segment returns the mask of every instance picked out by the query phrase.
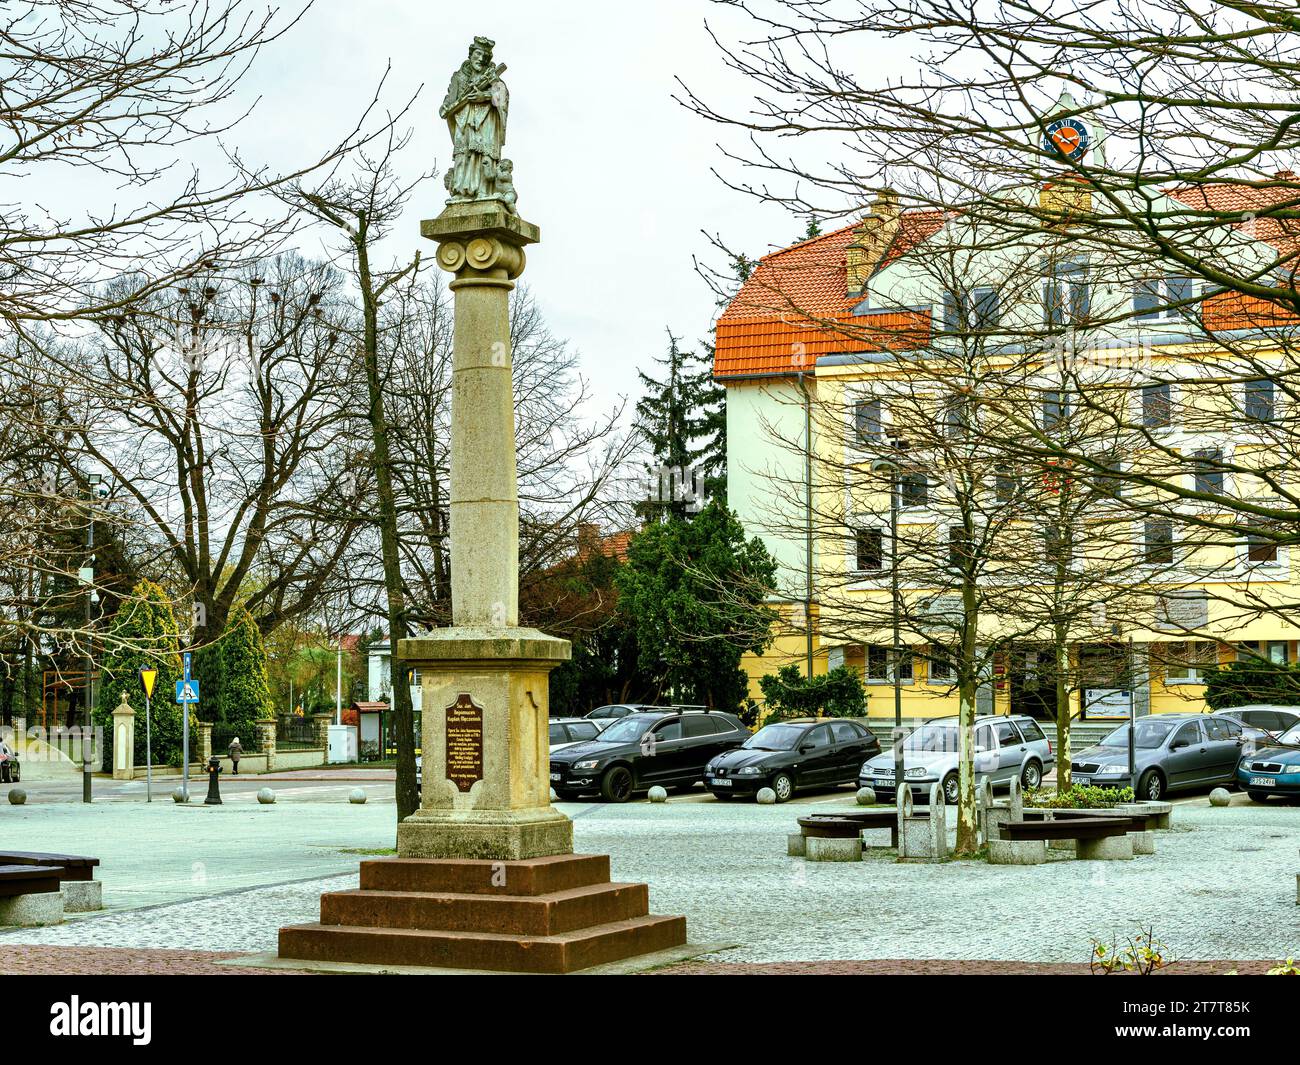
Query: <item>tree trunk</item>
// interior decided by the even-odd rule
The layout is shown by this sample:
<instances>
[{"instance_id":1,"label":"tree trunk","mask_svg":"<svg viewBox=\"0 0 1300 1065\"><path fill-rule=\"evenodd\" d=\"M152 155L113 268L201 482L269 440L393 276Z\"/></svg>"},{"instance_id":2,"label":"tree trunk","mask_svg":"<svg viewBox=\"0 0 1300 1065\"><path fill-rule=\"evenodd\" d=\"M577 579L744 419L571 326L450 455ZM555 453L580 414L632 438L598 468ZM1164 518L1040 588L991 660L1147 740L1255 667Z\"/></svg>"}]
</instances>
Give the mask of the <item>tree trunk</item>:
<instances>
[{"instance_id":1,"label":"tree trunk","mask_svg":"<svg viewBox=\"0 0 1300 1065\"><path fill-rule=\"evenodd\" d=\"M1069 648L1064 639L1058 639L1054 648L1055 668L1056 728L1057 736L1056 765L1058 793L1064 793L1072 787L1071 772L1071 741L1070 736L1071 722L1070 689L1068 682Z\"/></svg>"},{"instance_id":2,"label":"tree trunk","mask_svg":"<svg viewBox=\"0 0 1300 1065\"><path fill-rule=\"evenodd\" d=\"M358 279L362 294L364 318L363 360L368 396L368 419L371 435L373 466L376 478L381 548L390 642L392 690L392 718L396 744L396 801L398 822L416 812L419 803L415 778L415 742L413 709L406 667L398 652L399 641L407 635L405 598L400 566L397 509L393 484L389 432L383 400L383 386L378 357L378 306L368 258L368 232L365 218L360 218L355 239Z\"/></svg>"}]
</instances>

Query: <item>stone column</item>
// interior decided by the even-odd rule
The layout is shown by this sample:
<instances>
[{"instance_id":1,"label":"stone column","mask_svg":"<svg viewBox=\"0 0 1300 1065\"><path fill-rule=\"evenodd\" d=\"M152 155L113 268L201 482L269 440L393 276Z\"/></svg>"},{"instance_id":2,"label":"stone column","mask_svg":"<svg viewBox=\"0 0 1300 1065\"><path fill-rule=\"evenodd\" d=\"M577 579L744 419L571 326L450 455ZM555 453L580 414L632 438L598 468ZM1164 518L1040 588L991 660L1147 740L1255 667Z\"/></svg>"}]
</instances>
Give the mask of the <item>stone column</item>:
<instances>
[{"instance_id":1,"label":"stone column","mask_svg":"<svg viewBox=\"0 0 1300 1065\"><path fill-rule=\"evenodd\" d=\"M196 759L200 766L206 766L213 753L212 746L212 739L213 723L199 721L195 735L196 747Z\"/></svg>"},{"instance_id":2,"label":"stone column","mask_svg":"<svg viewBox=\"0 0 1300 1065\"><path fill-rule=\"evenodd\" d=\"M266 771L272 771L275 767L276 745L276 734L277 724L275 718L257 720L255 724L260 750L266 757Z\"/></svg>"},{"instance_id":3,"label":"stone column","mask_svg":"<svg viewBox=\"0 0 1300 1065\"><path fill-rule=\"evenodd\" d=\"M126 691L122 691L119 705L112 711L113 745L113 760L112 775L114 780L130 780L134 778L134 743L135 711L128 705Z\"/></svg>"},{"instance_id":4,"label":"stone column","mask_svg":"<svg viewBox=\"0 0 1300 1065\"><path fill-rule=\"evenodd\" d=\"M311 715L315 725L315 731L318 743L325 751L325 760L328 761L329 727L333 720L333 715L329 713L317 713Z\"/></svg>"},{"instance_id":5,"label":"stone column","mask_svg":"<svg viewBox=\"0 0 1300 1065\"><path fill-rule=\"evenodd\" d=\"M439 243L437 263L452 274L455 314L451 426L450 517L453 626L401 642L398 653L407 666L421 669L423 776L422 808L398 826L399 856L515 860L572 852L572 823L549 802L548 673L571 654L568 642L518 625L518 513L508 296L525 265L524 247L539 240L539 230L495 201L451 204L438 218L422 222L422 235Z\"/></svg>"}]
</instances>

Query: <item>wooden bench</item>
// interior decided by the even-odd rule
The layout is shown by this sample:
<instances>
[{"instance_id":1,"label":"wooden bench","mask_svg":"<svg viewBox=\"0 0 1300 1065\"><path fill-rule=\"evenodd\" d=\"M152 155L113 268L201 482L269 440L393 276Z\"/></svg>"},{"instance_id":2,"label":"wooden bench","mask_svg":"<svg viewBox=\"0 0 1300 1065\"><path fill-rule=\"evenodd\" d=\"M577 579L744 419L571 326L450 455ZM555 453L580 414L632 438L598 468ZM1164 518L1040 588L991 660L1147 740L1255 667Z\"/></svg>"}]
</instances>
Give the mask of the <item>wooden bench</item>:
<instances>
[{"instance_id":1,"label":"wooden bench","mask_svg":"<svg viewBox=\"0 0 1300 1065\"><path fill-rule=\"evenodd\" d=\"M1116 817L1088 817L1080 816L1049 820L1009 822L1001 826L1002 837L1013 840L1054 840L1063 839L1092 840L1125 835L1130 829L1128 819Z\"/></svg>"},{"instance_id":2,"label":"wooden bench","mask_svg":"<svg viewBox=\"0 0 1300 1065\"><path fill-rule=\"evenodd\" d=\"M53 867L58 871L60 881L92 881L94 877L94 870L100 863L99 859L91 857L51 853L14 851L0 853L0 866L32 866Z\"/></svg>"},{"instance_id":3,"label":"wooden bench","mask_svg":"<svg viewBox=\"0 0 1300 1065\"><path fill-rule=\"evenodd\" d=\"M24 895L56 892L60 890L60 867L25 864L2 864L0 868L0 897L14 897Z\"/></svg>"},{"instance_id":4,"label":"wooden bench","mask_svg":"<svg viewBox=\"0 0 1300 1065\"><path fill-rule=\"evenodd\" d=\"M1050 811L1056 821L1077 821L1081 819L1101 817L1108 819L1122 819L1128 822L1127 831L1132 832L1154 831L1160 816L1134 813L1120 813L1107 810L1094 813L1076 810L1052 810L1040 808L1038 809L1026 809L1023 813L1024 821L1043 822Z\"/></svg>"}]
</instances>

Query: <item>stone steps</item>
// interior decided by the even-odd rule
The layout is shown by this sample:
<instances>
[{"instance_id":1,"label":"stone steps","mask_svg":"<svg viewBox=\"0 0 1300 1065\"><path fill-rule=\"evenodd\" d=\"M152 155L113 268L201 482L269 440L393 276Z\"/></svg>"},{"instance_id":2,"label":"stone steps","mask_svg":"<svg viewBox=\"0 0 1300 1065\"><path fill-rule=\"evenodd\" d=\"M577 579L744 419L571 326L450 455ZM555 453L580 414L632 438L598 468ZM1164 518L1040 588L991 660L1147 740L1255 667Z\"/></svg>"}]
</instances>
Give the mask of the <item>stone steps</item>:
<instances>
[{"instance_id":1,"label":"stone steps","mask_svg":"<svg viewBox=\"0 0 1300 1065\"><path fill-rule=\"evenodd\" d=\"M491 927L504 933L545 936L646 916L649 912L648 887L643 884L618 884L606 883L535 896L510 896L490 894L372 891L363 889L324 894L321 901L321 924L330 925L407 928L429 930L464 931Z\"/></svg>"},{"instance_id":2,"label":"stone steps","mask_svg":"<svg viewBox=\"0 0 1300 1065\"><path fill-rule=\"evenodd\" d=\"M404 928L380 928L317 924L281 928L279 956L301 960L440 967L550 974L561 974L685 944L686 938L685 917L649 915L548 936L528 936L483 932L450 931Z\"/></svg>"},{"instance_id":3,"label":"stone steps","mask_svg":"<svg viewBox=\"0 0 1300 1065\"><path fill-rule=\"evenodd\" d=\"M280 929L279 954L283 958L311 961L420 966L540 973L565 973L686 944L685 918L649 914L649 893L645 884L610 883L608 855L563 855L517 861L438 859L387 859L361 862L361 888L322 895L320 922Z\"/></svg>"}]
</instances>

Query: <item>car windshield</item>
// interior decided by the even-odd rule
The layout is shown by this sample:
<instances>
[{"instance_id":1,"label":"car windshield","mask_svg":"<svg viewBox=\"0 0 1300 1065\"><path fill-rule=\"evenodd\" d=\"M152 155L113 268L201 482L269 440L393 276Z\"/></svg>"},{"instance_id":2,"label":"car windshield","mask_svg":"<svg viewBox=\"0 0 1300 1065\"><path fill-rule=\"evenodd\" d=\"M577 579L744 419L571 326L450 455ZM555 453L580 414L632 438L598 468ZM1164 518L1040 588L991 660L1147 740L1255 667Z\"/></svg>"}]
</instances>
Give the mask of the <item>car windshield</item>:
<instances>
[{"instance_id":1,"label":"car windshield","mask_svg":"<svg viewBox=\"0 0 1300 1065\"><path fill-rule=\"evenodd\" d=\"M1282 744L1293 745L1300 745L1300 722L1282 734L1277 741Z\"/></svg>"},{"instance_id":2,"label":"car windshield","mask_svg":"<svg viewBox=\"0 0 1300 1065\"><path fill-rule=\"evenodd\" d=\"M618 718L626 715L627 712L624 707L617 705L603 706L591 711L588 717L593 718Z\"/></svg>"},{"instance_id":3,"label":"car windshield","mask_svg":"<svg viewBox=\"0 0 1300 1065\"><path fill-rule=\"evenodd\" d=\"M1165 722L1146 720L1138 723L1135 728L1134 745L1140 749L1155 749L1161 747L1170 732L1179 722ZM1129 725L1122 725L1106 736L1101 742L1100 746L1128 748Z\"/></svg>"},{"instance_id":4,"label":"car windshield","mask_svg":"<svg viewBox=\"0 0 1300 1065\"><path fill-rule=\"evenodd\" d=\"M653 725L656 719L633 716L617 720L602 731L598 738L600 742L628 742L637 740Z\"/></svg>"},{"instance_id":5,"label":"car windshield","mask_svg":"<svg viewBox=\"0 0 1300 1065\"><path fill-rule=\"evenodd\" d=\"M909 750L937 752L942 751L957 751L958 730L954 726L932 725L925 725L913 731L904 742L904 748Z\"/></svg>"},{"instance_id":6,"label":"car windshield","mask_svg":"<svg viewBox=\"0 0 1300 1065\"><path fill-rule=\"evenodd\" d=\"M743 747L749 749L775 750L780 751L793 749L808 726L785 723L765 726L743 743Z\"/></svg>"}]
</instances>

